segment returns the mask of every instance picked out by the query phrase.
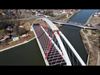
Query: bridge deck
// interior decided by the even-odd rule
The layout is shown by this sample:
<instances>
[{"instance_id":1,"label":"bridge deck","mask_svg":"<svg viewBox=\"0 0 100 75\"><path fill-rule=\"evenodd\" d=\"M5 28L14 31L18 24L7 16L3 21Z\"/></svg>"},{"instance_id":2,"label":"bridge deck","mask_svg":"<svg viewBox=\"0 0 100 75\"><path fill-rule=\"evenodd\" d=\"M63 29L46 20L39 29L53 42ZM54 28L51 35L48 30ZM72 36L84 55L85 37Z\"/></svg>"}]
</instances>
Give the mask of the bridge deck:
<instances>
[{"instance_id":1,"label":"bridge deck","mask_svg":"<svg viewBox=\"0 0 100 75\"><path fill-rule=\"evenodd\" d=\"M41 28L40 26L36 26L34 25L33 27L37 36L37 38L39 41L42 47L45 54L45 56L48 51L50 52L48 54L47 60L48 60L50 66L57 65L66 65L65 61L57 50L53 44L51 44L51 46L50 51L49 51L48 47L48 43L50 42L48 37L47 36ZM50 30L48 33L50 34ZM48 31L47 29L46 31ZM52 32L51 31L51 33L52 33Z\"/></svg>"},{"instance_id":2,"label":"bridge deck","mask_svg":"<svg viewBox=\"0 0 100 75\"><path fill-rule=\"evenodd\" d=\"M80 24L82 23L71 22L67 22L69 23L65 22L55 21L52 22L62 25L69 25L81 28L91 29L95 29L100 30L100 27L98 26L90 27L88 26Z\"/></svg>"}]
</instances>

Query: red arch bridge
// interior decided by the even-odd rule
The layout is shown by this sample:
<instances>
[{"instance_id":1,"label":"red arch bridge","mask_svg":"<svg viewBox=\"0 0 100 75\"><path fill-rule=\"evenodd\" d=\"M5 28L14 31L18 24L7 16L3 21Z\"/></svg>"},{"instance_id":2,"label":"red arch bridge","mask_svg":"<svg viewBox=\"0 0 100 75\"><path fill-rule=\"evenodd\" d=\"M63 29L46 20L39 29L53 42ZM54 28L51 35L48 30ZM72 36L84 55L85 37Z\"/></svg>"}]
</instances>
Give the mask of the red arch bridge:
<instances>
[{"instance_id":1,"label":"red arch bridge","mask_svg":"<svg viewBox=\"0 0 100 75\"><path fill-rule=\"evenodd\" d=\"M47 66L54 66L58 65L63 66L67 66L80 65L85 66L86 64L80 56L75 49L71 44L70 42L59 29L53 22L46 18L39 18L39 20L41 20L45 22L46 24L47 22L47 26L44 26L40 24L35 24L32 26L32 30L33 30L37 41L39 46L44 60ZM67 46L71 49L68 49L64 46Z\"/></svg>"}]
</instances>

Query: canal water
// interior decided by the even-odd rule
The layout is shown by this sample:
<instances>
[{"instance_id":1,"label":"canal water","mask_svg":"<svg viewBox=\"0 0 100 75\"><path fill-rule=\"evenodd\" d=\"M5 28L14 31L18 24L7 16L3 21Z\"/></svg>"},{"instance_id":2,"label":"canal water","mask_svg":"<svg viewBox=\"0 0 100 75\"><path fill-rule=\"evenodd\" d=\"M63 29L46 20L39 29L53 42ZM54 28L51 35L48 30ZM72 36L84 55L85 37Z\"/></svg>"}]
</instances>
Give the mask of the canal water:
<instances>
[{"instance_id":1,"label":"canal water","mask_svg":"<svg viewBox=\"0 0 100 75\"><path fill-rule=\"evenodd\" d=\"M1 52L0 53L0 65L12 65L17 66L15 65L28 66L26 65L31 66L35 66L36 65L41 66L45 65L45 63L43 59L39 48L37 42L35 38L34 40L33 40L26 44L13 48L12 49Z\"/></svg>"},{"instance_id":2,"label":"canal water","mask_svg":"<svg viewBox=\"0 0 100 75\"><path fill-rule=\"evenodd\" d=\"M28 43L14 48L8 50L0 53L0 65L45 65L45 63L43 59L38 45L36 39ZM80 30L81 29L76 27L70 26L65 25L60 28L60 29L69 40L72 44L83 59L86 63L87 57L87 53L85 48L84 47L83 43L81 39L80 32L79 32ZM81 10L80 12L71 17L69 21L77 22L81 23L85 23L90 15L95 11L93 10Z\"/></svg>"},{"instance_id":3,"label":"canal water","mask_svg":"<svg viewBox=\"0 0 100 75\"><path fill-rule=\"evenodd\" d=\"M88 55L83 43L82 40L80 33L80 29L82 29L77 27L78 26L74 27L76 26L67 25L63 25L60 29L62 32L68 39L76 50L82 58L86 64L87 60L87 57ZM85 10L82 10L78 13L72 16L68 21L68 22L72 21L70 22L75 22L83 24L85 24L89 18L96 10L90 9L86 10L88 9L83 9Z\"/></svg>"},{"instance_id":4,"label":"canal water","mask_svg":"<svg viewBox=\"0 0 100 75\"><path fill-rule=\"evenodd\" d=\"M80 24L85 24L86 22L93 13L96 13L94 12L98 10L90 9L83 9L81 10L70 18L68 21L68 22L72 21L70 22L82 23Z\"/></svg>"}]
</instances>

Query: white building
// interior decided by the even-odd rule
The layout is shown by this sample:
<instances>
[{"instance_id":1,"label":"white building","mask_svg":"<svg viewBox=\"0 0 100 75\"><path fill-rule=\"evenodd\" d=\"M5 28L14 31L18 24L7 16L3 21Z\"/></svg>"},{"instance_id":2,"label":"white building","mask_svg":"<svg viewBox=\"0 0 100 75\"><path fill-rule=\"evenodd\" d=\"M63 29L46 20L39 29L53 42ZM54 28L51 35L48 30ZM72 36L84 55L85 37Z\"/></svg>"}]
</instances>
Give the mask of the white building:
<instances>
[{"instance_id":1,"label":"white building","mask_svg":"<svg viewBox=\"0 0 100 75\"><path fill-rule=\"evenodd\" d=\"M15 41L19 40L19 37L13 36L12 35L12 40Z\"/></svg>"}]
</instances>

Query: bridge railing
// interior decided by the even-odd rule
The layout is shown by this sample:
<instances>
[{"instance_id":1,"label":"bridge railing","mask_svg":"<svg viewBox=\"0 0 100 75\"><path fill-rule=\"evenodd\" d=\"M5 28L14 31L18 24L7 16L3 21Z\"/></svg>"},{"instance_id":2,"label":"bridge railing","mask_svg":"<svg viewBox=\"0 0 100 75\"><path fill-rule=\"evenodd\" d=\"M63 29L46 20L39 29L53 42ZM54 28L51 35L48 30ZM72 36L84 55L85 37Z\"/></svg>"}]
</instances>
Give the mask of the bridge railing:
<instances>
[{"instance_id":1,"label":"bridge railing","mask_svg":"<svg viewBox=\"0 0 100 75\"><path fill-rule=\"evenodd\" d=\"M53 41L52 39L53 37L47 33L50 33L51 35L50 31L47 30L49 29L44 28L41 26L34 26L34 29L37 36L37 38L39 41L41 45L41 47L43 51L45 57L44 60L46 59L48 61L49 65L59 65L57 64L61 65L65 65L66 63L64 59L61 54L61 52L54 42ZM44 31L45 31L45 32L44 33ZM51 36L51 37L50 38L50 36Z\"/></svg>"}]
</instances>

